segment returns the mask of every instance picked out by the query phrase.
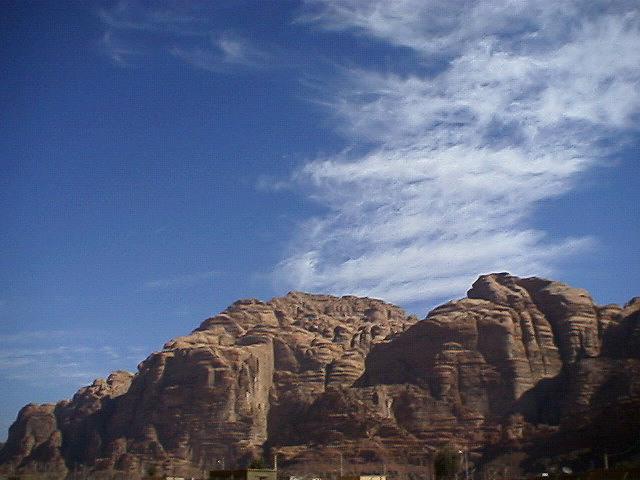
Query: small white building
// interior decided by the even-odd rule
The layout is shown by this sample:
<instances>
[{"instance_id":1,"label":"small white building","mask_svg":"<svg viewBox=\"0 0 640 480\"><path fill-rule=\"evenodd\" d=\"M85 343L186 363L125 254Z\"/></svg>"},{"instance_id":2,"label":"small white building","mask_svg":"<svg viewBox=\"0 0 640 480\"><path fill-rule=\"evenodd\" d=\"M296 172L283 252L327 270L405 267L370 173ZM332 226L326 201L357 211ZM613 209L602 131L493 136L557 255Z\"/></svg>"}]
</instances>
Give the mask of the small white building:
<instances>
[{"instance_id":1,"label":"small white building","mask_svg":"<svg viewBox=\"0 0 640 480\"><path fill-rule=\"evenodd\" d=\"M386 480L386 475L345 475L347 476L342 476L341 475L340 480Z\"/></svg>"}]
</instances>

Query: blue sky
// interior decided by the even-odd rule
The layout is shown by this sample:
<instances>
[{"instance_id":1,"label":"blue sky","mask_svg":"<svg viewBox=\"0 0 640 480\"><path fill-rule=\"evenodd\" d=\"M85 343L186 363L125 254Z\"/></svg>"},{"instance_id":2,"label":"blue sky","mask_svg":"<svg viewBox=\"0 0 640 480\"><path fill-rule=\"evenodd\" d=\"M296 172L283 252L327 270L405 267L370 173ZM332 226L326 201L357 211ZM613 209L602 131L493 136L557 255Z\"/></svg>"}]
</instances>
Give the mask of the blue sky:
<instances>
[{"instance_id":1,"label":"blue sky","mask_svg":"<svg viewBox=\"0 0 640 480\"><path fill-rule=\"evenodd\" d=\"M80 386L117 368L135 370L137 363L170 338L186 332L239 297L271 298L291 289L382 297L423 316L431 305L461 296L479 274L496 271L553 277L590 290L599 303L623 303L640 292L638 154L640 147L640 12L635 1L475 2L310 0L267 2L5 2L1 21L0 233L0 429L2 437L22 404L68 398Z\"/></svg>"}]
</instances>

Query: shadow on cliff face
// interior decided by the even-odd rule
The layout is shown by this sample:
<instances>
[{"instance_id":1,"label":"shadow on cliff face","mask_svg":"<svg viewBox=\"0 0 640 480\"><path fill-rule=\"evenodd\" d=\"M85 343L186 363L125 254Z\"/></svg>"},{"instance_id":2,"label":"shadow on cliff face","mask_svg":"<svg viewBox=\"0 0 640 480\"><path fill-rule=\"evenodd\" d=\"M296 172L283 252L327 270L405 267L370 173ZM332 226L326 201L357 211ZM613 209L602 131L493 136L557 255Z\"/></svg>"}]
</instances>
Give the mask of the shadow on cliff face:
<instances>
[{"instance_id":1,"label":"shadow on cliff face","mask_svg":"<svg viewBox=\"0 0 640 480\"><path fill-rule=\"evenodd\" d=\"M625 461L640 456L640 411L637 407L640 390L640 363L635 359L627 359L601 357L597 358L585 358L564 367L561 373L553 378L541 380L536 386L528 391L514 404L513 412L522 414L528 425L524 441L516 445L528 455L521 465L525 471L542 471L560 465L566 465L577 471L603 467L603 456L608 453L612 464ZM485 459L496 459L501 455L499 449L488 448Z\"/></svg>"},{"instance_id":2,"label":"shadow on cliff face","mask_svg":"<svg viewBox=\"0 0 640 480\"><path fill-rule=\"evenodd\" d=\"M640 358L640 297L634 297L625 306L623 312L628 310L632 311L627 316L623 317L619 323L609 328L604 336L602 350L604 356L615 358Z\"/></svg>"},{"instance_id":3,"label":"shadow on cliff face","mask_svg":"<svg viewBox=\"0 0 640 480\"><path fill-rule=\"evenodd\" d=\"M560 422L562 400L566 392L566 382L564 374L561 374L555 377L541 380L531 389L526 392L517 400L512 409L512 413L519 413L523 415L526 422L533 424L544 424L557 426Z\"/></svg>"},{"instance_id":4,"label":"shadow on cliff face","mask_svg":"<svg viewBox=\"0 0 640 480\"><path fill-rule=\"evenodd\" d=\"M607 454L610 466L626 463L631 460L640 458L640 411L622 403L617 403L593 418L589 418L584 425L577 429L569 428L562 428L557 432L535 435L524 445L528 455L522 465L526 471L539 471L550 466L556 466L567 465L575 471L583 471L591 469L604 467L604 455Z\"/></svg>"},{"instance_id":5,"label":"shadow on cliff face","mask_svg":"<svg viewBox=\"0 0 640 480\"><path fill-rule=\"evenodd\" d=\"M54 405L25 407L0 455L0 462L30 469L29 454L51 456L46 462L63 470L78 461L100 471L140 472L141 467L176 462L185 469L205 465L207 458L225 459L227 465L241 464L251 456L277 449L283 461L308 466L310 459L334 470L339 452L348 452L368 464L383 459L416 466L430 457L433 448L449 443L469 448L479 463L481 450L489 460L508 455L509 465L521 464L530 470L562 456L581 463L609 448L625 448L640 429L640 304L637 300L624 307L595 305L586 292L552 281L498 274L481 276L464 299L452 301L431 311L425 320L416 323L399 308L374 299L303 294L294 292L266 303L255 300L239 301L186 336L172 340L142 363L134 380L123 374L82 389L73 400ZM525 466L523 454L532 457Z\"/></svg>"}]
</instances>

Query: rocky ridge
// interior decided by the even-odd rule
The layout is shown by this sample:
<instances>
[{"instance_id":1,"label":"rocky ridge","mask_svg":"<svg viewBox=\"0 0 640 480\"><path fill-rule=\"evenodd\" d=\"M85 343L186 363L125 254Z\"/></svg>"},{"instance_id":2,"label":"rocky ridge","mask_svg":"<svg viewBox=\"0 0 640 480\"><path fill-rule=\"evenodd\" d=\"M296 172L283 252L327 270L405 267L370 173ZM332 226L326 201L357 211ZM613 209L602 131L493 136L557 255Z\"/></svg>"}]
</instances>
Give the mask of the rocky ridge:
<instances>
[{"instance_id":1,"label":"rocky ridge","mask_svg":"<svg viewBox=\"0 0 640 480\"><path fill-rule=\"evenodd\" d=\"M135 376L121 371L79 390L72 400L52 405L28 405L21 410L0 453L0 470L18 472L36 471L43 465L62 476L80 465L98 475L119 470L134 478L151 468L186 473L214 467L217 458L231 466L277 451L284 466L312 465L334 471L336 458L343 453L353 465L424 465L437 447L450 444L471 450L474 464L493 462L503 448L526 452L515 467L532 471L551 454L539 445L558 443L553 456L588 448L597 452L600 436L625 445L640 427L640 416L629 414L640 406L640 300L634 299L625 306L597 306L586 291L548 280L495 274L480 276L464 298L433 309L422 322L384 301L350 296L337 297L296 292L265 302L244 299L204 322L189 335L173 339L141 363Z\"/></svg>"}]
</instances>

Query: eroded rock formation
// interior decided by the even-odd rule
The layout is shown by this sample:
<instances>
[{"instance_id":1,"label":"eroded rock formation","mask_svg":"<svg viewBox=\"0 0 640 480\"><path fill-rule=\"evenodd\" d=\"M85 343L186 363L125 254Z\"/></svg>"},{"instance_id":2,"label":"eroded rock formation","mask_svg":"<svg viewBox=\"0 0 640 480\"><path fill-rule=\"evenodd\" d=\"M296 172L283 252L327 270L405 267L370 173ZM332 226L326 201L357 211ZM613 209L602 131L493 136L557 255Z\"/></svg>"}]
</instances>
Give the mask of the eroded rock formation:
<instances>
[{"instance_id":1,"label":"eroded rock formation","mask_svg":"<svg viewBox=\"0 0 640 480\"><path fill-rule=\"evenodd\" d=\"M140 364L135 376L121 371L80 390L71 400L52 405L27 405L20 413L0 454L3 471L34 471L46 464L48 471L63 474L80 464L95 473L121 471L134 478L151 467L188 473L215 466L216 459L230 466L277 450L285 466L313 462L334 470L337 456L347 451L352 463L424 463L434 449L449 443L474 451L476 463L502 445L534 451L537 444L580 432L583 444L594 429L606 428L615 405L617 416L640 405L640 301L634 299L625 306L597 306L586 292L554 281L495 274L479 277L465 298L434 308L422 322L407 315L399 308L376 299L291 293L267 302L242 299L189 334L170 341ZM637 416L611 427L629 431L640 426Z\"/></svg>"}]
</instances>

